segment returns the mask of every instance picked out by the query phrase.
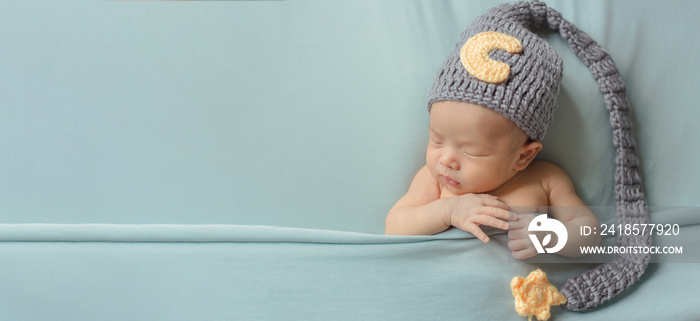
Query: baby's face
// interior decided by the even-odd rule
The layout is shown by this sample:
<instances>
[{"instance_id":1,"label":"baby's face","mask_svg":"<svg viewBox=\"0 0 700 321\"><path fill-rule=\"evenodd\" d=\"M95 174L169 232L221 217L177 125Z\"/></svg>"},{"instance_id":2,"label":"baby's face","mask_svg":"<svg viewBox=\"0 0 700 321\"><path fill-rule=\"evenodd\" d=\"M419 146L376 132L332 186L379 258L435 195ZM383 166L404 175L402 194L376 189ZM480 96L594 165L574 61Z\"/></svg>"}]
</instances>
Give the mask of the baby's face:
<instances>
[{"instance_id":1,"label":"baby's face","mask_svg":"<svg viewBox=\"0 0 700 321\"><path fill-rule=\"evenodd\" d=\"M451 101L441 101L433 104L431 108L429 133L430 137L426 155L426 163L433 177L452 193L458 195L469 193L485 193L496 189L515 175L518 171L515 170L519 147L525 143L526 136L511 121L494 111L471 103Z\"/></svg>"}]
</instances>

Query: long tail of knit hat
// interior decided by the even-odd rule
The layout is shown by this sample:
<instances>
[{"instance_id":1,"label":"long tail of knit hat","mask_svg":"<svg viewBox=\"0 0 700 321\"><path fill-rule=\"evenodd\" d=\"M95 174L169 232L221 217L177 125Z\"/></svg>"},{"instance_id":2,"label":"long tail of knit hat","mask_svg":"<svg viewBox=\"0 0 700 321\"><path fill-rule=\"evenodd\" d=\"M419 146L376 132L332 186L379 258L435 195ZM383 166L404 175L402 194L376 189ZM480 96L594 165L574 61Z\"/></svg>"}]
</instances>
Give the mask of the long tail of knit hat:
<instances>
[{"instance_id":1,"label":"long tail of knit hat","mask_svg":"<svg viewBox=\"0 0 700 321\"><path fill-rule=\"evenodd\" d=\"M439 100L455 100L471 102L495 110L513 121L533 139L538 140L542 138L552 118L561 77L561 60L545 40L533 34L532 30L547 29L558 32L590 70L601 90L613 130L613 141L616 151L615 191L617 224L645 224L649 222L630 116L630 105L626 96L625 86L615 65L609 54L587 34L563 18L560 13L537 1L522 1L497 6L476 20L462 35L460 42L437 74L429 95L428 106ZM650 254L619 254L614 261L602 264L566 281L560 291L568 299L565 308L575 311L587 311L611 299L634 283L642 276L649 262ZM617 235L618 246L651 246L651 236ZM489 56L505 62L511 69L504 67L495 72L491 69L494 65ZM480 52L474 53L470 46L485 48ZM480 70L480 63L487 66L486 71ZM511 38L519 40L520 47L515 44ZM469 44L476 40L477 45Z\"/></svg>"},{"instance_id":2,"label":"long tail of knit hat","mask_svg":"<svg viewBox=\"0 0 700 321\"><path fill-rule=\"evenodd\" d=\"M610 55L588 35L561 17L560 13L548 7L546 13L547 28L559 31L560 35L566 40L571 48L589 69L596 80L603 95L606 107L610 114L610 121L613 131L613 141L616 151L615 189L617 224L623 226L630 224L649 224L646 201L642 188L642 179L632 129L632 122L630 116L630 104L627 98L624 83ZM566 308L575 311L587 311L612 298L637 281L643 274L650 259L650 254L621 254L612 262L606 263L568 280L563 286L561 291L567 298ZM651 235L621 235L617 237L617 246L651 246Z\"/></svg>"}]
</instances>

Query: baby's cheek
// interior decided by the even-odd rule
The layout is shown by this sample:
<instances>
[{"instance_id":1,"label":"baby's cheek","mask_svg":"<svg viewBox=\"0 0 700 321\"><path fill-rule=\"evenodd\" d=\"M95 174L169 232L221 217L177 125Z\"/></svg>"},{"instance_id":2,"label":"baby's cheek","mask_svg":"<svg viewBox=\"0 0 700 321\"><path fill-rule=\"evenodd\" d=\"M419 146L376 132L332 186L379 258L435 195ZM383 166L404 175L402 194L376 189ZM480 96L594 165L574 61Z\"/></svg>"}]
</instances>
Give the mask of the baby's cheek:
<instances>
[{"instance_id":1,"label":"baby's cheek","mask_svg":"<svg viewBox=\"0 0 700 321\"><path fill-rule=\"evenodd\" d=\"M435 152L430 152L430 148L426 154L426 165L427 165L430 172L434 177L437 177L437 167L439 156L440 155L435 155Z\"/></svg>"}]
</instances>

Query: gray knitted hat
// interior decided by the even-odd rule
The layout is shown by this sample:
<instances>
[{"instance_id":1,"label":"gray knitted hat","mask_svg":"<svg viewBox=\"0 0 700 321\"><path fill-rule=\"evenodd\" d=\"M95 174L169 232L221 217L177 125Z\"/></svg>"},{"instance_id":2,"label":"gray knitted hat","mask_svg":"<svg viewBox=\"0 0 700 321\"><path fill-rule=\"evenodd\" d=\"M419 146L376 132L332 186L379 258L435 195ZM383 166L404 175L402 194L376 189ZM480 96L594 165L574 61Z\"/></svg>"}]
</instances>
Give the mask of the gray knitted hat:
<instances>
[{"instance_id":1,"label":"gray knitted hat","mask_svg":"<svg viewBox=\"0 0 700 321\"><path fill-rule=\"evenodd\" d=\"M562 61L548 43L533 33L533 30L546 29L559 32L579 58L585 63L598 83L610 116L616 153L615 188L617 221L619 225L648 223L647 209L630 117L630 106L625 93L625 86L614 63L608 53L588 35L563 18L560 13L537 1L523 1L497 6L475 20L461 36L460 40L437 74L429 94L428 109L435 101L450 100L470 102L495 110L511 120L535 140L541 140L553 117L562 69ZM614 261L600 265L566 281L561 290L567 299L565 308L576 311L587 311L612 298L630 286L642 276L649 261L650 254L619 254ZM618 246L651 246L651 235L617 235Z\"/></svg>"},{"instance_id":2,"label":"gray knitted hat","mask_svg":"<svg viewBox=\"0 0 700 321\"><path fill-rule=\"evenodd\" d=\"M448 100L469 102L495 110L512 121L531 138L538 141L544 137L547 127L551 124L554 110L557 105L557 96L562 75L562 60L550 44L529 29L537 27L530 11L513 10L515 4L496 7L477 19L462 33L459 41L436 76L429 93L428 108L436 101Z\"/></svg>"}]
</instances>

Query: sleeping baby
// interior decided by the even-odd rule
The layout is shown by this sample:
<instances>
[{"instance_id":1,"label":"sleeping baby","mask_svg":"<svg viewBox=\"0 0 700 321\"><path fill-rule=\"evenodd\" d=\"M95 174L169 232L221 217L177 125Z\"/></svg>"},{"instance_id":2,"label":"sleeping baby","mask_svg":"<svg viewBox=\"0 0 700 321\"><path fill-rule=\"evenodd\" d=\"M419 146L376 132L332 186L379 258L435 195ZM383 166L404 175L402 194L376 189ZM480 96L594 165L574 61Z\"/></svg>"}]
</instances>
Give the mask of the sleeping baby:
<instances>
[{"instance_id":1,"label":"sleeping baby","mask_svg":"<svg viewBox=\"0 0 700 321\"><path fill-rule=\"evenodd\" d=\"M545 213L564 224L569 236L565 246L557 254L572 257L581 256L579 246L598 245L601 239L596 236L580 236L579 230L581 226L596 227L599 222L577 194L569 177L561 168L551 163L534 159L543 147L541 141L552 119L562 72L562 60L545 40L518 24L502 23L492 16L484 15L476 20L462 35L460 40L435 77L429 96L428 107L430 118L426 163L416 174L406 194L392 207L386 218L386 234L436 234L453 226L473 234L483 242L490 240L481 227L486 226L508 231L508 246L514 258L525 259L538 254L528 235L528 226L538 213Z\"/></svg>"},{"instance_id":2,"label":"sleeping baby","mask_svg":"<svg viewBox=\"0 0 700 321\"><path fill-rule=\"evenodd\" d=\"M624 83L616 66L609 54L587 34L540 1L533 0L501 4L476 19L462 34L459 42L435 76L427 104L430 115L429 138L425 166L419 170L405 195L392 208L386 218L386 234L435 234L453 226L471 233L484 242L490 241L481 227L508 230L508 245L514 257L522 259L534 256L554 240L538 235L528 235L528 231L548 230L544 225L549 223L567 231L568 239L549 249L565 256L580 257L579 246L594 246L601 243L598 235L582 237L579 227L595 228L599 223L576 193L568 175L556 165L534 159L542 147L542 140L551 122L562 75L562 60L547 42L532 31L547 30L558 32L573 51L590 70L603 95L606 108L609 112L616 155L615 184L616 218L619 225L649 224L649 220L630 117L630 107ZM643 274L650 259L650 253L622 253L610 262L598 265L565 281L560 290L566 299L565 308L574 311L588 311L611 299L636 282ZM620 234L615 237L618 245L648 247L652 245L651 235ZM540 237L542 245L528 237Z\"/></svg>"}]
</instances>

